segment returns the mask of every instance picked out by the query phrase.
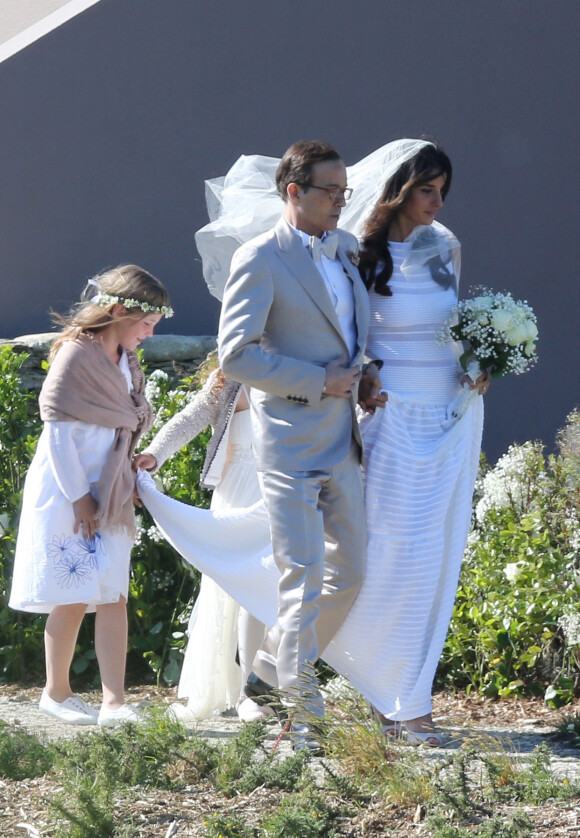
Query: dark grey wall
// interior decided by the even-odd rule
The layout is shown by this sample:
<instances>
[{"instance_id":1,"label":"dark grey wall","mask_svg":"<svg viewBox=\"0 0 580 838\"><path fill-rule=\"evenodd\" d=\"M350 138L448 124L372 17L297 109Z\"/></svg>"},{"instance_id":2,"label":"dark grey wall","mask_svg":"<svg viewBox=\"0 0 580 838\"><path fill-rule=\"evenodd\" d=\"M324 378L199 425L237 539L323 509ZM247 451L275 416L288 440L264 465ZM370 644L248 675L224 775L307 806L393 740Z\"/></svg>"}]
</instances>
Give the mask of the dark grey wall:
<instances>
[{"instance_id":1,"label":"dark grey wall","mask_svg":"<svg viewBox=\"0 0 580 838\"><path fill-rule=\"evenodd\" d=\"M525 0L474 2L419 0L294 0L284 4L270 0L196 2L189 0L101 0L97 5L0 66L0 279L2 290L0 333L5 338L48 328L47 308L64 308L76 297L83 280L105 266L134 260L158 275L169 286L178 314L159 330L181 333L215 333L219 308L204 287L192 233L206 221L203 179L224 173L241 152L280 155L293 140L318 136L334 142L350 164L393 137L429 134L439 138L454 161L454 184L441 218L463 241L463 293L479 282L527 298L540 315L540 364L530 375L497 381L488 397L484 448L493 459L512 442L541 437L549 446L567 411L577 403L580 342L577 326L580 288L576 272L576 156L579 119L576 99L578 0Z\"/></svg>"}]
</instances>

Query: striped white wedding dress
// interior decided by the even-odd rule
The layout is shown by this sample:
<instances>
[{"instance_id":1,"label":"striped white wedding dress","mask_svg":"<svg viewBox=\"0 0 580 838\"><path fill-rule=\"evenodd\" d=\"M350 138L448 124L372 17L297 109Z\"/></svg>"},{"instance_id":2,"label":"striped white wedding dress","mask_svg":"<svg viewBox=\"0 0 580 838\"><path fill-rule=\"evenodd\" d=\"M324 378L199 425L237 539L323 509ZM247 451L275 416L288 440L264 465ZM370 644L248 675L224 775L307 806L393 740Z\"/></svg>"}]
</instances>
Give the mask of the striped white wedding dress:
<instances>
[{"instance_id":1,"label":"striped white wedding dress","mask_svg":"<svg viewBox=\"0 0 580 838\"><path fill-rule=\"evenodd\" d=\"M394 265L390 298L371 293L371 325L367 354L384 361L380 379L389 396L386 408L362 419L361 426L365 448L366 502L369 540L366 579L349 616L322 656L356 686L387 718L406 720L421 716L431 711L431 687L451 616L461 562L470 523L472 494L478 466L483 420L482 398L474 398L465 415L445 431L446 408L458 393L460 372L455 345L438 346L435 335L456 302L456 291L435 282L427 268L405 277L399 268L411 245L406 243L389 243Z\"/></svg>"}]
</instances>

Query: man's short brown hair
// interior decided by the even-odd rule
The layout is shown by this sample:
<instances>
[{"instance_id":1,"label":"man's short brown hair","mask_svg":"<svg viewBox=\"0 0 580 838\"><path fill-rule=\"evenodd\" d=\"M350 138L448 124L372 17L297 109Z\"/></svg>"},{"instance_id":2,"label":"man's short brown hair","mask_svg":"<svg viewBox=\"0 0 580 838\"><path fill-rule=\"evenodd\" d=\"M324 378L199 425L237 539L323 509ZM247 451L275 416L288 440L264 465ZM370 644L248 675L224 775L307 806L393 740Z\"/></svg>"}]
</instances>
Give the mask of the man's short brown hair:
<instances>
[{"instance_id":1,"label":"man's short brown hair","mask_svg":"<svg viewBox=\"0 0 580 838\"><path fill-rule=\"evenodd\" d=\"M325 141L299 141L293 144L285 153L281 160L276 172L276 185L279 193L283 200L287 201L287 188L290 183L296 183L308 188L312 181L312 169L315 163L330 160L341 160L341 156L335 148Z\"/></svg>"}]
</instances>

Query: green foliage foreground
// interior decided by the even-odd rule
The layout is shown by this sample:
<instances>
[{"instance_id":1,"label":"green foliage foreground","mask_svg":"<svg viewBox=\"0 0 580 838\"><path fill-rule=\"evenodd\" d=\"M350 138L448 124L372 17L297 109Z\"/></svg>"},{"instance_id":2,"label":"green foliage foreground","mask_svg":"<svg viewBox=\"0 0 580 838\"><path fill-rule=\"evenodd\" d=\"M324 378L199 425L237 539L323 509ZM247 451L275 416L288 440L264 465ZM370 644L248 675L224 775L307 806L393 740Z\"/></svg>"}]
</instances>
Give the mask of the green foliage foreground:
<instances>
[{"instance_id":1,"label":"green foliage foreground","mask_svg":"<svg viewBox=\"0 0 580 838\"><path fill-rule=\"evenodd\" d=\"M273 736L262 723L241 726L237 738L215 742L190 732L159 709L150 712L144 724L127 724L115 730L82 731L73 739L46 742L15 727L0 724L0 777L24 780L46 773L57 786L47 816L48 833L56 838L136 838L142 825L133 822L132 803L149 797L154 789L165 789L164 816L197 828L196 834L210 838L313 838L320 836L397 834L397 818L409 822L416 811L433 838L526 838L534 834L533 822L521 807L578 800L580 785L552 773L549 750L542 744L526 760L506 754L498 741L465 743L461 749L427 760L420 749L395 742L387 748L378 725L370 718L365 704L343 683L344 695L330 710L325 735L326 757L315 762L306 754L284 754L272 749ZM181 806L181 794L189 799L194 793L204 803L196 810Z\"/></svg>"},{"instance_id":2,"label":"green foliage foreground","mask_svg":"<svg viewBox=\"0 0 580 838\"><path fill-rule=\"evenodd\" d=\"M438 683L449 688L474 689L488 696L543 695L553 706L569 702L580 693L580 517L580 415L577 410L570 415L558 439L558 454L546 457L541 444L532 442L510 448L492 469L483 462L475 493L473 522L459 584L456 606L438 674ZM20 388L19 369L24 358L7 346L0 347L0 531L2 550L0 558L0 681L9 682L43 678L42 635L45 618L14 613L7 606L22 484L41 428L33 397ZM130 587L129 676L134 679L154 679L170 684L177 682L186 639L185 631L199 577L162 539L145 509L139 514L139 535L134 549ZM165 464L159 475L164 490L180 500L207 507L209 495L197 488L208 436L207 432ZM155 425L143 445L170 417L184 406L197 382L189 377L176 389L166 374L158 370L150 374L146 392L155 410ZM97 684L98 680L90 617L80 634L73 670L84 683Z\"/></svg>"}]
</instances>

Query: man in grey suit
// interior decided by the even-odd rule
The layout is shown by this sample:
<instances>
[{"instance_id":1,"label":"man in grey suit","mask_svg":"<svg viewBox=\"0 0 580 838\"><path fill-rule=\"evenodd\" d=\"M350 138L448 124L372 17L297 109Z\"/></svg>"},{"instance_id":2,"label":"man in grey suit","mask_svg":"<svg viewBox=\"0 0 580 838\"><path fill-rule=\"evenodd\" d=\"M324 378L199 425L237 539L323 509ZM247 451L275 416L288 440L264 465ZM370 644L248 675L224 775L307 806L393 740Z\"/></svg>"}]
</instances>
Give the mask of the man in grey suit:
<instances>
[{"instance_id":1,"label":"man in grey suit","mask_svg":"<svg viewBox=\"0 0 580 838\"><path fill-rule=\"evenodd\" d=\"M341 624L359 590L364 570L366 535L360 462L362 447L355 414L358 382L369 319L368 295L356 268L358 243L351 234L335 229L349 193L345 166L337 151L325 142L295 142L281 160L275 180L284 205L283 216L273 229L240 247L234 257L223 301L219 332L219 360L224 374L251 387L251 407L255 454L271 528L274 556L281 573L278 604L278 622L269 639L276 655L259 652L254 665L255 680L275 685L293 709L294 740L312 748L311 721L323 715L324 706L313 671L314 664Z\"/></svg>"}]
</instances>

